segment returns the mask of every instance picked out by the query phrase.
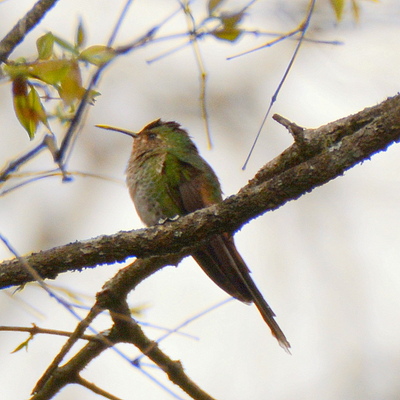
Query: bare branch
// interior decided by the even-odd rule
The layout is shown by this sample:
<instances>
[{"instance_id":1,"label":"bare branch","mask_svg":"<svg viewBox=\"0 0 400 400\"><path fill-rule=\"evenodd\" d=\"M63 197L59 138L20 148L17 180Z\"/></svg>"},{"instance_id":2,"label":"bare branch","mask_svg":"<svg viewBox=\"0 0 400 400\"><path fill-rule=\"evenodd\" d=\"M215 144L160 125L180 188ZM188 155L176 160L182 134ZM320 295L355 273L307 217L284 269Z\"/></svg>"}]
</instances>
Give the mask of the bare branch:
<instances>
[{"instance_id":1,"label":"bare branch","mask_svg":"<svg viewBox=\"0 0 400 400\"><path fill-rule=\"evenodd\" d=\"M148 338L137 323L131 316L126 299L127 294L141 281L163 266L179 262L181 256L162 256L138 260L120 271L104 285L102 291L98 293L96 303L91 310L109 309L114 324L111 330L100 335L97 343L90 342L67 363L59 368L60 363L73 344L71 338L67 342L41 378L33 391L34 395L31 400L44 400L51 399L57 392L70 383L81 383L80 372L95 358L112 345L121 342L130 343L134 345L166 373L170 380L177 385L194 399L201 400L212 400L214 399L197 386L185 373L181 363L173 360L160 350L157 343ZM79 339L79 334L83 333L82 329L77 330L73 335L75 341Z\"/></svg>"},{"instance_id":2,"label":"bare branch","mask_svg":"<svg viewBox=\"0 0 400 400\"><path fill-rule=\"evenodd\" d=\"M40 145L35 146L35 148L29 151L11 162L0 171L0 182L5 181L9 178L10 174L15 171L22 165L27 162L34 157L46 147L46 145L44 141L38 144Z\"/></svg>"},{"instance_id":3,"label":"bare branch","mask_svg":"<svg viewBox=\"0 0 400 400\"><path fill-rule=\"evenodd\" d=\"M88 381L79 376L77 382L79 384L94 392L95 393L100 395L110 400L123 400L119 398L100 388L96 385L91 382Z\"/></svg>"},{"instance_id":4,"label":"bare branch","mask_svg":"<svg viewBox=\"0 0 400 400\"><path fill-rule=\"evenodd\" d=\"M30 333L32 336L38 334L45 334L59 336L65 336L70 337L72 334L72 332L52 329L41 328L34 324L32 327L5 326L0 326L0 331L17 332L23 332ZM91 341L93 340L95 341L100 340L92 335L81 335L80 338Z\"/></svg>"}]
</instances>

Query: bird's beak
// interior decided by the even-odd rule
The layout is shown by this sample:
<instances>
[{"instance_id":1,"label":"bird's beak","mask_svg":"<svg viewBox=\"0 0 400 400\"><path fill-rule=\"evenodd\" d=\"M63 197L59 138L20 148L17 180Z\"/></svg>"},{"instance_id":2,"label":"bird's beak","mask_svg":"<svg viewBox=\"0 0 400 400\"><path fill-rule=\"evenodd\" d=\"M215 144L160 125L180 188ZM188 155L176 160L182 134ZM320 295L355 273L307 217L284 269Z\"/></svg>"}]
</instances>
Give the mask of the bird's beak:
<instances>
[{"instance_id":1,"label":"bird's beak","mask_svg":"<svg viewBox=\"0 0 400 400\"><path fill-rule=\"evenodd\" d=\"M119 132L125 134L134 138L138 138L138 134L134 132L115 127L109 126L107 125L97 124L96 127L103 129Z\"/></svg>"}]
</instances>

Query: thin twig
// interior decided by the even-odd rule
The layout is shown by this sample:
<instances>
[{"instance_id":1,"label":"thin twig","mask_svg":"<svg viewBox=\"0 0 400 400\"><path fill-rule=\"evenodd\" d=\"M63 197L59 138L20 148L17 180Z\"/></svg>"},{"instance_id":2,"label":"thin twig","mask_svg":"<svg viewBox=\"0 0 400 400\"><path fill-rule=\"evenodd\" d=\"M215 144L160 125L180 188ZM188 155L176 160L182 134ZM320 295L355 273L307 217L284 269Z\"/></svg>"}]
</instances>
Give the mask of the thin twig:
<instances>
[{"instance_id":1,"label":"thin twig","mask_svg":"<svg viewBox=\"0 0 400 400\"><path fill-rule=\"evenodd\" d=\"M123 9L120 14L112 32L107 43L107 46L110 47L113 45L117 35L129 9L131 5L133 0L127 0Z\"/></svg>"},{"instance_id":2,"label":"thin twig","mask_svg":"<svg viewBox=\"0 0 400 400\"><path fill-rule=\"evenodd\" d=\"M68 129L62 141L55 161L62 165L64 164L67 156L67 153L70 149L72 143L76 136L76 133L78 129L89 104L88 100L94 87L97 85L103 71L113 60L113 59L98 67L96 71L93 75L83 96L71 121ZM141 46L149 41L154 33L152 29L142 37L134 42L126 46L121 46L115 50L115 55L120 55L128 53L137 47ZM117 27L121 24L119 19L117 23ZM116 34L114 28L113 35Z\"/></svg>"},{"instance_id":3,"label":"thin twig","mask_svg":"<svg viewBox=\"0 0 400 400\"><path fill-rule=\"evenodd\" d=\"M200 49L198 41L198 36L196 33L196 26L194 18L190 11L189 5L190 1L186 0L182 4L182 8L185 14L187 21L188 29L190 37L190 42L192 45L195 56L196 61L200 76L200 106L206 134L208 148L211 149L212 145L210 130L208 113L207 106L206 88L207 74L202 55Z\"/></svg>"},{"instance_id":4,"label":"thin twig","mask_svg":"<svg viewBox=\"0 0 400 400\"><path fill-rule=\"evenodd\" d=\"M0 173L0 182L5 181L8 179L10 174L15 171L21 166L27 162L34 157L46 147L46 145L44 141L43 141L33 149L29 151L25 154L16 159L11 162L5 167L3 169Z\"/></svg>"},{"instance_id":5,"label":"thin twig","mask_svg":"<svg viewBox=\"0 0 400 400\"><path fill-rule=\"evenodd\" d=\"M31 335L42 334L47 334L57 336L63 336L70 337L73 333L68 331L55 330L51 329L41 328L33 324L33 327L4 326L0 326L0 331L4 331L23 332L30 333ZM79 338L91 341L93 340L96 341L100 340L96 336L90 335L83 335Z\"/></svg>"},{"instance_id":6,"label":"thin twig","mask_svg":"<svg viewBox=\"0 0 400 400\"><path fill-rule=\"evenodd\" d=\"M305 145L304 140L305 140L304 135L305 129L302 127L278 114L274 114L272 117L273 119L285 127L286 127L291 134L297 144L301 146Z\"/></svg>"},{"instance_id":7,"label":"thin twig","mask_svg":"<svg viewBox=\"0 0 400 400\"><path fill-rule=\"evenodd\" d=\"M208 307L204 310L198 313L194 316L185 320L185 321L177 326L176 327L165 334L159 337L155 342L159 343L174 333L180 333L179 330L205 315L218 308L234 300L235 299L231 297L229 298L217 303L210 307ZM142 354L135 358L136 359L132 362L135 363L139 363L140 359L144 358L144 354Z\"/></svg>"},{"instance_id":8,"label":"thin twig","mask_svg":"<svg viewBox=\"0 0 400 400\"><path fill-rule=\"evenodd\" d=\"M95 393L107 399L112 400L122 400L121 398L117 397L106 391L100 388L96 385L95 384L84 379L80 376L78 376L76 383L81 385L81 386L85 387L94 393Z\"/></svg>"},{"instance_id":9,"label":"thin twig","mask_svg":"<svg viewBox=\"0 0 400 400\"><path fill-rule=\"evenodd\" d=\"M251 156L264 126L271 110L286 79L293 65L297 55L303 42L305 35L309 25L315 4L315 0L310 0L309 8L307 14L305 18L302 22L297 30L292 33L299 32L301 33L300 37L292 56L281 80L279 83L277 88L270 101L270 103L252 145L244 164L241 170L245 169Z\"/></svg>"}]
</instances>

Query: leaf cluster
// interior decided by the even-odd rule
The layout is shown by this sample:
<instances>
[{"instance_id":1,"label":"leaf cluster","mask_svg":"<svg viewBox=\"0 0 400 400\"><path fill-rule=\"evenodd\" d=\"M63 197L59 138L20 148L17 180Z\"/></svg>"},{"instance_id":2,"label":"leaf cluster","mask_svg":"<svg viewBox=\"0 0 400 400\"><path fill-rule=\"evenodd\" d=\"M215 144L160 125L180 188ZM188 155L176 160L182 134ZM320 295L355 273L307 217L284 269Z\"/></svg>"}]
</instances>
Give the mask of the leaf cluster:
<instances>
[{"instance_id":1,"label":"leaf cluster","mask_svg":"<svg viewBox=\"0 0 400 400\"><path fill-rule=\"evenodd\" d=\"M82 68L89 64L99 66L111 60L115 55L113 48L102 45L97 45L84 48L85 38L85 32L81 22L76 30L75 43L71 43L50 32L38 38L36 42L37 55L32 62L23 58L7 62L3 68L3 74L11 81L14 110L20 123L28 133L30 140L34 137L41 122L50 132L49 117L56 116L63 122L69 121L75 111L77 102L85 95L86 90L82 83ZM44 103L50 100L57 100L57 105L55 111L47 112ZM88 97L91 104L99 93L93 90Z\"/></svg>"},{"instance_id":2,"label":"leaf cluster","mask_svg":"<svg viewBox=\"0 0 400 400\"><path fill-rule=\"evenodd\" d=\"M330 0L331 6L334 10L337 21L341 21L343 17L345 9L346 3L350 3L351 12L355 20L358 21L360 17L360 6L361 0L352 0L348 1L344 0ZM379 1L377 0L369 0L377 3Z\"/></svg>"}]
</instances>

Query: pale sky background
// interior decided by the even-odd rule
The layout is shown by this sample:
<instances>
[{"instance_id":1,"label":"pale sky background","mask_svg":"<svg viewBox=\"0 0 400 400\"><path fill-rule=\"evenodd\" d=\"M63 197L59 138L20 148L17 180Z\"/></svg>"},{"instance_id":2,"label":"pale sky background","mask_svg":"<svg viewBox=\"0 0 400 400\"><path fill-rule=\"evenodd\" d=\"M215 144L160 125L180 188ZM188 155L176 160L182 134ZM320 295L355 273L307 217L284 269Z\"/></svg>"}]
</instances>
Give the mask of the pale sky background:
<instances>
[{"instance_id":1,"label":"pale sky background","mask_svg":"<svg viewBox=\"0 0 400 400\"><path fill-rule=\"evenodd\" d=\"M400 298L400 232L399 145L395 145L325 186L249 223L236 236L237 247L252 270L254 280L276 313L278 321L292 345L292 356L288 356L277 344L255 308L233 301L184 328L199 341L176 335L162 342L161 347L170 357L181 360L188 375L215 399L323 400L392 400L400 398ZM0 231L21 254L124 230L142 227L124 185L124 172L131 145L129 137L95 129L94 124L109 124L136 130L158 117L177 121L187 128L204 156L216 170L226 195L234 194L267 162L291 144L291 136L274 121L268 120L246 172L240 170L272 96L296 45L292 40L227 62L225 58L264 43L266 38L247 37L233 45L210 39L200 42L208 74L208 102L214 149L207 150L199 106L199 76L190 46L151 64L145 62L182 42L160 42L117 59L104 75L98 90L102 93L90 111L67 167L72 171L96 173L116 179L119 183L78 176L72 183L64 184L57 178L42 180L0 198ZM316 127L378 103L400 91L400 4L398 0L362 1L361 20L357 25L349 15L337 25L327 1L320 0L312 22L312 38L344 41L342 46L305 43L272 111L306 127ZM228 296L212 283L190 258L176 269L169 267L147 280L130 297L131 305L146 303L149 307L142 319L157 325L172 328ZM24 333L0 333L0 399L24 400L65 340L42 336L35 337L27 352L9 353L28 336ZM105 44L124 1L72 1L60 1L10 58L35 54L35 39L50 30L71 41L79 17L83 18L89 37L88 44ZM72 330L77 321L38 288L30 286L12 296L13 290L0 293L0 325L29 326L32 322L42 327ZM172 397L110 350L84 369L82 376L123 399L168 399ZM259 1L244 21L245 26L276 32L290 31L299 23L307 1ZM0 165L34 146L13 115L9 83L0 85L0 119L2 127ZM116 41L120 45L138 37L177 8L177 1L135 1ZM121 266L117 264L61 276L54 283L92 297ZM35 2L25 0L0 2L1 38ZM55 398L93 400L99 397L82 388L69 386ZM49 154L44 153L22 171L36 171L54 168ZM184 17L173 18L163 32L183 32L186 28ZM147 370L183 398L189 398L155 369ZM205 15L205 3L195 0L193 9L198 19ZM110 326L106 316L94 325L100 330ZM129 346L119 347L133 358L139 353ZM4 246L0 246L0 259L11 258ZM148 334L155 340L162 332L148 328ZM239 1L226 1L226 8L237 9ZM32 313L21 301L25 301L42 314Z\"/></svg>"}]
</instances>

